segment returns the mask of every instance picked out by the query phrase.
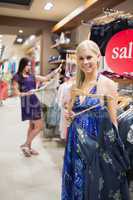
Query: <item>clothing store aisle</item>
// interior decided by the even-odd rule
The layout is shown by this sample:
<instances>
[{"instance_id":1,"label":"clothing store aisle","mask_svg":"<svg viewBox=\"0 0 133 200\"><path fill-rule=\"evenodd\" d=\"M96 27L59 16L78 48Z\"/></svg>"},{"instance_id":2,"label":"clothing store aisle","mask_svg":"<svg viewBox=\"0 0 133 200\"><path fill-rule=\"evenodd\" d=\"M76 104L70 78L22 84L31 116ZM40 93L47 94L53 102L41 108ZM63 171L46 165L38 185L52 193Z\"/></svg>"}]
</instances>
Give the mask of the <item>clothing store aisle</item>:
<instances>
[{"instance_id":1,"label":"clothing store aisle","mask_svg":"<svg viewBox=\"0 0 133 200\"><path fill-rule=\"evenodd\" d=\"M60 179L61 175L56 165L53 161L50 155L43 145L41 137L36 138L34 142L34 147L39 150L40 154L39 156L33 156L29 158L24 157L20 150L19 145L23 143L25 139L27 127L27 122L21 122L20 118L20 114L19 99L13 98L5 101L3 106L0 107L0 131L1 135L0 144L0 197L3 200L60 200Z\"/></svg>"}]
</instances>

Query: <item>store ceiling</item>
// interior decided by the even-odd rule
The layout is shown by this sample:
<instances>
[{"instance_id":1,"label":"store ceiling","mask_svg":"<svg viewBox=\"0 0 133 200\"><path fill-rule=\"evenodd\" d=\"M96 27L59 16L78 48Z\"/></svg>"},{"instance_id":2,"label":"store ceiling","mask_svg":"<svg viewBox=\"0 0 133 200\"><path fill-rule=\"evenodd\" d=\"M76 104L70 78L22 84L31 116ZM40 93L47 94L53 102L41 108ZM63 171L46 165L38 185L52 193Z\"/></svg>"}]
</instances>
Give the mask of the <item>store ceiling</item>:
<instances>
[{"instance_id":1,"label":"store ceiling","mask_svg":"<svg viewBox=\"0 0 133 200\"><path fill-rule=\"evenodd\" d=\"M28 35L32 33L36 33L41 28L37 26L39 23L43 23L43 27L46 21L54 21L53 25L54 24L59 21L74 10L75 9L84 4L86 0L50 0L53 4L54 6L51 11L47 11L43 9L45 4L49 1L47 0L0 0L0 34L17 34L16 29L17 28L18 29L22 27L21 23L25 25L21 28L25 27L25 34ZM32 25L34 21L29 21L32 20L36 21L36 24ZM27 20L27 24L30 24L27 26L25 26L26 22L26 18ZM24 19L24 24L23 22Z\"/></svg>"},{"instance_id":2,"label":"store ceiling","mask_svg":"<svg viewBox=\"0 0 133 200\"><path fill-rule=\"evenodd\" d=\"M1 3L6 4L12 4L17 5L30 6L30 5L32 1L33 0L18 0L20 1L16 0L0 0L0 5Z\"/></svg>"},{"instance_id":3,"label":"store ceiling","mask_svg":"<svg viewBox=\"0 0 133 200\"><path fill-rule=\"evenodd\" d=\"M54 4L54 5L53 9L50 11L46 11L43 9L44 5L49 1L47 0L34 0L30 1L22 0L24 1L18 0L4 0L6 1L1 0L0 2L11 2L11 4L8 3L8 7L6 3L2 5L0 3L0 14L2 15L11 16L34 19L38 19L54 21L58 21L60 20L71 12L75 9L82 5L87 0L48 0ZM27 5L27 9L22 8L22 1L24 5L25 4L31 5L30 6L29 8ZM12 2L16 2L16 6L20 4L20 6L15 7L15 4ZM14 5L14 9L13 7Z\"/></svg>"},{"instance_id":4,"label":"store ceiling","mask_svg":"<svg viewBox=\"0 0 133 200\"><path fill-rule=\"evenodd\" d=\"M54 5L54 6L51 11L47 11L43 9L45 4L49 1L47 0L0 0L0 34L4 34L3 39L2 37L2 42L6 48L5 47L5 52L7 48L10 45L11 47L11 43L15 42L13 41L14 36L18 35L19 30L22 29L23 31L23 35L27 36L40 32L41 29L46 29L44 28L48 25L46 24L51 24L51 27L63 18L70 13L75 9L84 4L86 0L50 0ZM8 38L7 34L12 35L13 37L9 36L9 40L7 40L8 42L12 38L10 44L5 43L7 36ZM53 23L50 22L53 21Z\"/></svg>"}]
</instances>

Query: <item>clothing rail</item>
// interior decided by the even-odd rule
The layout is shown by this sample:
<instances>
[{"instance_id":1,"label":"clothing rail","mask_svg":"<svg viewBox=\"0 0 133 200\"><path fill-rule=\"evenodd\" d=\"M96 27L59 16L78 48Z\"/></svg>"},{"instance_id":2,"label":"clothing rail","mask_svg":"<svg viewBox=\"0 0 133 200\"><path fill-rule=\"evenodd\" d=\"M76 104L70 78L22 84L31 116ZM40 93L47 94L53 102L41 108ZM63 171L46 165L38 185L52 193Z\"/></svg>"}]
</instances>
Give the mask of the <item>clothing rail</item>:
<instances>
[{"instance_id":1,"label":"clothing rail","mask_svg":"<svg viewBox=\"0 0 133 200\"><path fill-rule=\"evenodd\" d=\"M118 19L133 19L133 14L131 13L126 13L123 11L118 11L118 10L115 12L104 11L104 15L98 17L93 19L93 20L87 22L83 21L81 21L82 26L83 25L87 25L91 27L93 25L100 25L109 23Z\"/></svg>"}]
</instances>

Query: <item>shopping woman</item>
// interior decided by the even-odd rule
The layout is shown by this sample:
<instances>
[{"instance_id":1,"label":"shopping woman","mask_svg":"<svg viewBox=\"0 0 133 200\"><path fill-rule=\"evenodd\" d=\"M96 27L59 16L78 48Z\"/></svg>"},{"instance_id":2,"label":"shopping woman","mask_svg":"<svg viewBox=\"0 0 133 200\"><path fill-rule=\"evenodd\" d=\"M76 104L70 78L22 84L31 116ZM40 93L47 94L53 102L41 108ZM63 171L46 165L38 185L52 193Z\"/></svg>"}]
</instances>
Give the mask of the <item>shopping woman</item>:
<instances>
[{"instance_id":1,"label":"shopping woman","mask_svg":"<svg viewBox=\"0 0 133 200\"><path fill-rule=\"evenodd\" d=\"M21 107L22 121L28 120L29 121L29 125L27 133L27 137L25 142L22 146L21 144L21 149L26 157L30 157L32 155L38 155L38 152L32 148L32 143L33 139L37 136L43 127L43 125L41 117L41 108L40 103L36 95L34 94L33 94L32 90L36 89L36 85L37 81L41 81L44 82L49 80L59 71L57 70L55 71L51 73L51 74L44 77L42 76L35 76L35 75L31 73L31 63L29 59L25 57L21 59L19 63L18 71L14 77L13 78L13 82L14 94L21 97Z\"/></svg>"},{"instance_id":2,"label":"shopping woman","mask_svg":"<svg viewBox=\"0 0 133 200\"><path fill-rule=\"evenodd\" d=\"M62 178L62 200L128 200L129 198L126 176L125 172L129 166L128 158L123 145L119 137L117 129L117 120L116 116L117 100L117 88L114 82L111 80L98 73L98 69L100 64L100 56L101 56L99 48L93 41L87 40L81 43L77 48L77 62L78 66L77 75L77 81L75 87L73 84L71 91L71 98L68 103L68 107L65 115L69 125L68 131L68 135L64 158L64 162Z\"/></svg>"}]
</instances>

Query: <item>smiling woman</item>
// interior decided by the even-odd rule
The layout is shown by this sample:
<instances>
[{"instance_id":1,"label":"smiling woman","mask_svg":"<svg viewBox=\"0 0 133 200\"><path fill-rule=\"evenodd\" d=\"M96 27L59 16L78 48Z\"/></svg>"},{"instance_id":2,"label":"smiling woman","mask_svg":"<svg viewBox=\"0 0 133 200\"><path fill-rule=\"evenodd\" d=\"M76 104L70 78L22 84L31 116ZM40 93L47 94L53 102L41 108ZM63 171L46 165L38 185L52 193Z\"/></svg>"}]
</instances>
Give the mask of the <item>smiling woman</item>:
<instances>
[{"instance_id":1,"label":"smiling woman","mask_svg":"<svg viewBox=\"0 0 133 200\"><path fill-rule=\"evenodd\" d=\"M104 200L123 199L129 200L126 175L126 171L129 166L129 164L124 147L118 136L116 114L116 103L117 91L114 82L102 76L98 71L100 56L100 51L97 45L93 41L88 40L81 42L77 48L77 59L78 67L76 87L73 84L71 91L71 95L70 102L68 102L68 108L74 98L75 100L72 106L71 110L66 111L65 115L69 124L67 142L64 159L62 182L62 200ZM73 95L75 90L82 91L77 95ZM100 97L104 97L104 104L101 104ZM102 88L102 93L99 93L99 88ZM83 93L85 99L81 99ZM108 98L110 94L111 99Z\"/></svg>"}]
</instances>

